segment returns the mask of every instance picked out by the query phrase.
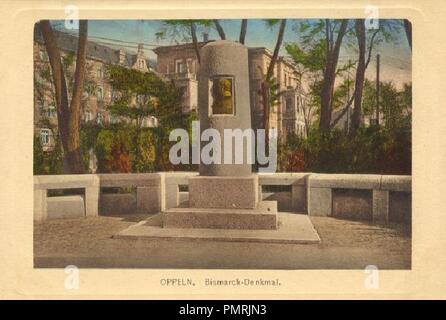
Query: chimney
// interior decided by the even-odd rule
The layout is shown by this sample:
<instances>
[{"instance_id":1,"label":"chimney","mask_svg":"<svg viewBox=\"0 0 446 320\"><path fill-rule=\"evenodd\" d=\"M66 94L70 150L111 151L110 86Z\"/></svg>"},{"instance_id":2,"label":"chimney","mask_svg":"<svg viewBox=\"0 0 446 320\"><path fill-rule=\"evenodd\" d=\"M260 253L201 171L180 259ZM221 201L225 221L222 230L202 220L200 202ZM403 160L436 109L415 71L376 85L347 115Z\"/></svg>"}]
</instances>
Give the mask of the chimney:
<instances>
[{"instance_id":1,"label":"chimney","mask_svg":"<svg viewBox=\"0 0 446 320\"><path fill-rule=\"evenodd\" d=\"M209 36L207 32L204 32L203 35L203 42L208 42L209 40Z\"/></svg>"},{"instance_id":2,"label":"chimney","mask_svg":"<svg viewBox=\"0 0 446 320\"><path fill-rule=\"evenodd\" d=\"M121 65L125 63L125 57L126 55L123 49L119 49L118 51L119 57L119 64L121 64Z\"/></svg>"}]
</instances>

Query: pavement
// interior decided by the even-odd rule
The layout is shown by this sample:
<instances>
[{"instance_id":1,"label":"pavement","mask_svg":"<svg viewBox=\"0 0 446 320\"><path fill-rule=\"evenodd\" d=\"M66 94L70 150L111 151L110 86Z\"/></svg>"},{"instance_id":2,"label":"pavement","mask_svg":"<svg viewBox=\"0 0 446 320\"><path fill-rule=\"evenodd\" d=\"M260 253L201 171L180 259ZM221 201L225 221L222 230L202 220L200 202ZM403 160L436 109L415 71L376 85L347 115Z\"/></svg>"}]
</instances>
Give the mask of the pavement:
<instances>
[{"instance_id":1,"label":"pavement","mask_svg":"<svg viewBox=\"0 0 446 320\"><path fill-rule=\"evenodd\" d=\"M376 225L366 222L336 219L331 217L300 217L304 219L310 219L321 240L319 243L306 244L284 243L264 243L241 241L233 241L229 242L195 238L189 239L179 238L120 239L113 236L154 216L149 215L133 214L133 215L51 220L34 225L34 267L39 268L63 268L68 265L75 265L81 268L140 268L227 269L363 269L369 265L375 265L380 269L411 269L411 233L409 227L402 225Z\"/></svg>"}]
</instances>

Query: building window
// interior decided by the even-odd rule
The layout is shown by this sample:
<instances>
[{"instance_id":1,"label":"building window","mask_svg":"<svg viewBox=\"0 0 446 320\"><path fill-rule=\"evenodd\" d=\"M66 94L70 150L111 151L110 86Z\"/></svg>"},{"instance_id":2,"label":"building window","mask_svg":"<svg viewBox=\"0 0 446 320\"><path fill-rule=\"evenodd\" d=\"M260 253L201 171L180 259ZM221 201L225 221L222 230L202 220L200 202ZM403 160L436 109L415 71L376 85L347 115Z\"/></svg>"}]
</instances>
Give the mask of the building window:
<instances>
[{"instance_id":1,"label":"building window","mask_svg":"<svg viewBox=\"0 0 446 320\"><path fill-rule=\"evenodd\" d=\"M103 89L102 87L98 87L97 90L97 99L98 101L102 101L103 99Z\"/></svg>"},{"instance_id":2,"label":"building window","mask_svg":"<svg viewBox=\"0 0 446 320\"><path fill-rule=\"evenodd\" d=\"M215 77L211 82L211 92L212 100L210 113L213 115L229 115L234 114L234 108L235 110L234 101L234 92L233 77Z\"/></svg>"},{"instance_id":3,"label":"building window","mask_svg":"<svg viewBox=\"0 0 446 320\"><path fill-rule=\"evenodd\" d=\"M109 93L110 99L110 101L113 101L117 99L118 98L118 94L117 91L116 91L111 88L110 89Z\"/></svg>"},{"instance_id":4,"label":"building window","mask_svg":"<svg viewBox=\"0 0 446 320\"><path fill-rule=\"evenodd\" d=\"M56 110L55 106L50 105L47 110L47 117L51 118L55 116L56 114Z\"/></svg>"},{"instance_id":5,"label":"building window","mask_svg":"<svg viewBox=\"0 0 446 320\"><path fill-rule=\"evenodd\" d=\"M296 106L297 112L299 115L300 111L301 100L299 96L296 98Z\"/></svg>"},{"instance_id":6,"label":"building window","mask_svg":"<svg viewBox=\"0 0 446 320\"><path fill-rule=\"evenodd\" d=\"M103 115L100 113L98 113L96 119L96 123L100 125L101 124L103 123Z\"/></svg>"},{"instance_id":7,"label":"building window","mask_svg":"<svg viewBox=\"0 0 446 320\"><path fill-rule=\"evenodd\" d=\"M292 99L290 98L286 98L285 103L285 107L286 113L291 113L292 111Z\"/></svg>"},{"instance_id":8,"label":"building window","mask_svg":"<svg viewBox=\"0 0 446 320\"><path fill-rule=\"evenodd\" d=\"M181 97L184 98L188 97L188 93L187 88L186 86L182 86L178 88L179 92Z\"/></svg>"},{"instance_id":9,"label":"building window","mask_svg":"<svg viewBox=\"0 0 446 320\"><path fill-rule=\"evenodd\" d=\"M85 111L84 114L84 121L87 122L91 121L92 119L92 115L90 111Z\"/></svg>"},{"instance_id":10,"label":"building window","mask_svg":"<svg viewBox=\"0 0 446 320\"><path fill-rule=\"evenodd\" d=\"M46 57L44 50L39 50L39 58L42 62L43 61L47 58Z\"/></svg>"},{"instance_id":11,"label":"building window","mask_svg":"<svg viewBox=\"0 0 446 320\"><path fill-rule=\"evenodd\" d=\"M110 115L110 123L115 124L119 122L119 120L117 116L115 115Z\"/></svg>"},{"instance_id":12,"label":"building window","mask_svg":"<svg viewBox=\"0 0 446 320\"><path fill-rule=\"evenodd\" d=\"M151 127L157 127L158 125L158 119L156 117L152 116L150 118L150 123Z\"/></svg>"},{"instance_id":13,"label":"building window","mask_svg":"<svg viewBox=\"0 0 446 320\"><path fill-rule=\"evenodd\" d=\"M39 112L41 116L44 116L46 112L44 106L44 105L39 103L38 106Z\"/></svg>"},{"instance_id":14,"label":"building window","mask_svg":"<svg viewBox=\"0 0 446 320\"><path fill-rule=\"evenodd\" d=\"M175 72L178 73L184 73L185 71L185 65L183 60L176 60L175 63Z\"/></svg>"},{"instance_id":15,"label":"building window","mask_svg":"<svg viewBox=\"0 0 446 320\"><path fill-rule=\"evenodd\" d=\"M145 105L146 99L145 95L137 95L136 97L136 101L137 107L141 107Z\"/></svg>"},{"instance_id":16,"label":"building window","mask_svg":"<svg viewBox=\"0 0 446 320\"><path fill-rule=\"evenodd\" d=\"M100 79L102 79L104 75L103 69L101 68L100 67L97 71L97 77Z\"/></svg>"},{"instance_id":17,"label":"building window","mask_svg":"<svg viewBox=\"0 0 446 320\"><path fill-rule=\"evenodd\" d=\"M190 58L186 60L187 71L188 73L192 73L193 69L193 60Z\"/></svg>"},{"instance_id":18,"label":"building window","mask_svg":"<svg viewBox=\"0 0 446 320\"><path fill-rule=\"evenodd\" d=\"M49 129L41 129L40 132L40 140L42 145L44 146L48 146L50 143L51 130Z\"/></svg>"}]
</instances>

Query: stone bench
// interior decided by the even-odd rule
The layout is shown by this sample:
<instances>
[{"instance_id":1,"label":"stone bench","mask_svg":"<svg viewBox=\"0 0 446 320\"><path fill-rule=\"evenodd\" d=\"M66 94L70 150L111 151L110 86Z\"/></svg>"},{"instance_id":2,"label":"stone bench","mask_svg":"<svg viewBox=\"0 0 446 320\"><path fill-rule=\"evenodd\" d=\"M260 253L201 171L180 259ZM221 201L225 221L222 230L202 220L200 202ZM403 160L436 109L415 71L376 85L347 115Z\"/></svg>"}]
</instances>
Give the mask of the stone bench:
<instances>
[{"instance_id":1,"label":"stone bench","mask_svg":"<svg viewBox=\"0 0 446 320\"><path fill-rule=\"evenodd\" d=\"M73 210L78 210L80 207L79 199L83 199L84 215L87 216L97 216L99 203L99 177L95 175L53 175L49 176L34 176L34 221L42 221L48 219L48 214L55 215L59 217L64 216L70 216L74 214ZM52 197L48 203L48 191L54 189L60 190L67 189L84 189L85 194L83 198L67 196L65 197ZM70 207L70 205L75 205L77 209ZM56 214L54 210L60 210Z\"/></svg>"},{"instance_id":2,"label":"stone bench","mask_svg":"<svg viewBox=\"0 0 446 320\"><path fill-rule=\"evenodd\" d=\"M308 214L315 216L338 216L341 211L350 212L352 216L356 213L358 219L366 218L369 214L372 221L387 221L392 220L391 216L396 214L404 216L411 213L397 212L398 211L410 210L411 204L410 196L411 190L411 176L406 176L335 174L310 174L307 187L308 193ZM407 219L403 217L399 219Z\"/></svg>"}]
</instances>

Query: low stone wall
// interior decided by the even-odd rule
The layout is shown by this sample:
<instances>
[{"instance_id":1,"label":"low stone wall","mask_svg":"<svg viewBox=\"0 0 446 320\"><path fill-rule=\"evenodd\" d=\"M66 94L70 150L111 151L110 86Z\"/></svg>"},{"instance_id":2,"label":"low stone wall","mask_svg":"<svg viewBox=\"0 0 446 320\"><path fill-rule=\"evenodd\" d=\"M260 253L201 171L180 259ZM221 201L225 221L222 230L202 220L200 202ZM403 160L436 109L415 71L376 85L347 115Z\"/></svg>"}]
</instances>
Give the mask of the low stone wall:
<instances>
[{"instance_id":1,"label":"low stone wall","mask_svg":"<svg viewBox=\"0 0 446 320\"><path fill-rule=\"evenodd\" d=\"M337 174L310 174L307 187L308 195L307 201L308 205L308 214L318 216L331 216L357 219L361 220L410 222L411 206L411 176L365 175Z\"/></svg>"},{"instance_id":2,"label":"low stone wall","mask_svg":"<svg viewBox=\"0 0 446 320\"><path fill-rule=\"evenodd\" d=\"M273 174L259 174L259 180L260 194L263 194L262 186L291 186L291 211L300 212L305 212L307 209L307 181L311 173L275 173ZM277 195L277 199L276 200L280 201L287 196L283 193L281 195ZM279 208L287 206L283 204L281 206L279 203ZM267 198L273 200L274 196Z\"/></svg>"},{"instance_id":3,"label":"low stone wall","mask_svg":"<svg viewBox=\"0 0 446 320\"><path fill-rule=\"evenodd\" d=\"M411 176L403 176L295 173L276 173L274 174L258 174L259 194L263 194L263 199L277 200L279 209L283 211L301 212L317 216L330 216L350 219L410 222L411 202ZM99 214L154 213L175 207L188 200L188 192L179 190L181 186L187 186L190 178L196 176L197 172L160 172L162 173L126 174L70 175L34 176L34 220L78 216L95 216ZM86 193L82 196L56 197L48 197L48 189L78 189L84 189ZM100 192L105 188L132 188L132 193L112 193ZM267 186L286 186L286 191L269 192Z\"/></svg>"},{"instance_id":4,"label":"low stone wall","mask_svg":"<svg viewBox=\"0 0 446 320\"><path fill-rule=\"evenodd\" d=\"M99 209L100 215L108 215L125 214L134 213L138 211L137 204L137 198L135 194L131 193L118 194L113 194L101 193L100 198Z\"/></svg>"},{"instance_id":5,"label":"low stone wall","mask_svg":"<svg viewBox=\"0 0 446 320\"><path fill-rule=\"evenodd\" d=\"M59 218L65 217L82 215L87 216L98 216L99 190L99 177L96 175L54 175L50 176L34 176L34 220L38 221L42 221L55 216ZM48 191L54 189L60 190L69 189L84 189L84 197L52 197L48 200ZM84 202L80 206L80 198Z\"/></svg>"},{"instance_id":6,"label":"low stone wall","mask_svg":"<svg viewBox=\"0 0 446 320\"><path fill-rule=\"evenodd\" d=\"M100 199L100 213L105 215L109 214L142 213L155 213L161 211L161 193L162 175L155 173L146 173L142 174L99 174L100 185L101 189L106 188L136 188L136 193L123 193L107 194L101 192Z\"/></svg>"}]
</instances>

